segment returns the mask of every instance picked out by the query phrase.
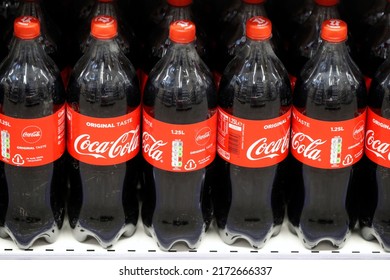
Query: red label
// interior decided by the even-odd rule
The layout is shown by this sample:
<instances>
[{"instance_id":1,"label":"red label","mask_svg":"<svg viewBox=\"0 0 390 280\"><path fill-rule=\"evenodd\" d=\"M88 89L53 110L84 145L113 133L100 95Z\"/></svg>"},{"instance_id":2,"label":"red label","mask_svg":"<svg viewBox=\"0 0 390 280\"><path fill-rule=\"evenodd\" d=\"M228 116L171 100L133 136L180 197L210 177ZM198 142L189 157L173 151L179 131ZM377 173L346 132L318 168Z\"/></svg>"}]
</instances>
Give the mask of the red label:
<instances>
[{"instance_id":1,"label":"red label","mask_svg":"<svg viewBox=\"0 0 390 280\"><path fill-rule=\"evenodd\" d=\"M67 124L68 128L67 137L67 147L71 156L80 161L88 164L99 165L111 165L123 163L135 157L139 151L140 133L140 120L141 106L130 113L119 117L107 118L96 118L83 115L77 112L67 105Z\"/></svg>"},{"instance_id":2,"label":"red label","mask_svg":"<svg viewBox=\"0 0 390 280\"><path fill-rule=\"evenodd\" d=\"M257 168L271 166L279 163L287 157L289 149L291 110L277 118L266 120L249 120L235 117L225 112L220 108L218 110L218 138L217 149L220 156L230 163L244 167Z\"/></svg>"},{"instance_id":3,"label":"red label","mask_svg":"<svg viewBox=\"0 0 390 280\"><path fill-rule=\"evenodd\" d=\"M169 171L178 172L186 172L198 170L206 167L215 159L216 153L216 133L217 113L205 121L193 124L182 125L165 123L152 118L147 112L143 111L143 134L142 139L143 151L143 155L146 161L157 168Z\"/></svg>"},{"instance_id":4,"label":"red label","mask_svg":"<svg viewBox=\"0 0 390 280\"><path fill-rule=\"evenodd\" d=\"M31 167L40 166L51 163L58 159L65 152L65 106L62 106L56 113L43 118L27 119L13 118L0 114L1 148L1 160L5 163L16 166Z\"/></svg>"},{"instance_id":5,"label":"red label","mask_svg":"<svg viewBox=\"0 0 390 280\"><path fill-rule=\"evenodd\" d=\"M365 153L369 159L377 164L385 167L390 168L390 140L389 136L390 130L390 120L382 117L377 114L370 109L368 109L367 118L366 138L365 143Z\"/></svg>"},{"instance_id":6,"label":"red label","mask_svg":"<svg viewBox=\"0 0 390 280\"><path fill-rule=\"evenodd\" d=\"M317 168L328 169L335 169L347 167L352 165L360 160L363 154L364 146L364 142L366 111L357 117L350 120L334 122L322 121L310 118L304 115L294 108L293 108L291 151L293 156L304 164Z\"/></svg>"}]
</instances>

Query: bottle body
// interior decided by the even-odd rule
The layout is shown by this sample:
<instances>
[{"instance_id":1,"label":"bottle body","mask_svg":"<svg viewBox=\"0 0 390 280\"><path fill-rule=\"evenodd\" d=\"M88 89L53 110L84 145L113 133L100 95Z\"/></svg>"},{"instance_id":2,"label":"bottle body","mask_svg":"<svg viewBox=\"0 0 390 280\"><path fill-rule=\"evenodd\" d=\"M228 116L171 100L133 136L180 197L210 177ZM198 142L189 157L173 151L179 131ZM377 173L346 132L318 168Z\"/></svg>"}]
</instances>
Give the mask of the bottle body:
<instances>
[{"instance_id":1,"label":"bottle body","mask_svg":"<svg viewBox=\"0 0 390 280\"><path fill-rule=\"evenodd\" d=\"M14 48L3 62L0 70L1 74L0 91L2 101L0 105L2 118L8 118L10 126L2 127L2 148L8 151L2 154L2 161L0 165L1 190L0 203L0 237L10 236L18 246L23 249L29 248L38 238L44 238L49 242L54 242L57 238L63 223L64 215L64 200L66 177L64 170L64 146L61 151L47 150L41 154L36 154L30 156L22 151L18 153L12 152L12 146L20 145L22 147L26 146L30 153L35 153L46 145L50 143L42 143L43 139L40 135L51 130L57 131L57 127L51 122L47 123L46 120L64 113L65 94L59 71L54 63L45 53L38 40L21 41L18 37L15 41ZM20 123L24 128L22 132L24 142L16 143L17 135L10 132L14 123ZM52 158L44 162L40 160L46 156ZM58 135L58 140L64 144L62 136ZM64 133L64 123L60 133ZM11 67L14 65L22 65L17 68ZM55 153L56 157L50 156Z\"/></svg>"},{"instance_id":2,"label":"bottle body","mask_svg":"<svg viewBox=\"0 0 390 280\"><path fill-rule=\"evenodd\" d=\"M76 65L72 72L68 88L68 111L72 113L71 119L68 112L68 125L70 133L78 135L76 139L71 140L68 131L68 149L70 153L70 159L68 164L70 180L70 192L68 204L70 225L77 240L83 241L89 236L95 238L103 248L111 246L123 235L130 236L134 233L138 217L138 210L137 187L139 175L139 167L138 160L133 155L139 151L139 135L140 95L137 78L134 68L128 60L120 50L114 39L107 41L93 39L92 45ZM121 150L121 156L126 153L122 148L132 155L120 158L118 153L111 152ZM96 124L97 130L89 132L88 123ZM78 129L76 116L85 125ZM90 142L100 143L98 147L93 148ZM91 140L82 138L84 134L89 135ZM106 135L98 139L102 133Z\"/></svg>"},{"instance_id":3,"label":"bottle body","mask_svg":"<svg viewBox=\"0 0 390 280\"><path fill-rule=\"evenodd\" d=\"M143 153L145 160L144 174L145 184L143 191L142 219L147 233L153 236L161 250L168 250L177 243L184 242L191 248L196 248L199 244L211 221L211 206L210 189L213 179L215 151L216 119L216 93L212 77L207 67L201 60L196 52L194 44L179 44L173 43L166 54L156 65L150 74L143 97L144 114L143 129ZM146 115L151 120L167 127L161 130L168 134L173 133L173 141L166 142L166 155L171 165L167 166L160 166L158 161L153 161L153 155L164 154L158 144L164 146L159 137L167 137L161 134L153 138L149 132L150 121L145 121ZM210 156L199 161L192 160L190 155L184 153L194 149L193 144L186 142L184 134L192 133L185 128L198 126L199 136L195 138L202 139L198 144L202 146L209 145L198 154L206 152ZM161 73L164 77L164 81L161 80ZM205 133L200 133L205 128ZM179 147L179 151L174 147Z\"/></svg>"},{"instance_id":4,"label":"bottle body","mask_svg":"<svg viewBox=\"0 0 390 280\"><path fill-rule=\"evenodd\" d=\"M323 241L328 241L337 247L342 247L350 234L351 230L355 226L357 213L356 204L357 181L355 177L361 164L364 124L365 120L366 90L363 78L355 64L350 57L344 43L333 43L323 42L317 54L306 65L298 79L294 93L293 102L292 138L291 145L293 154L291 171L294 176L293 185L290 191L288 205L288 215L291 230L296 233L307 248L313 248ZM310 131L309 127L315 127L319 130L321 135L315 135ZM332 72L331 68L338 68L337 73ZM299 124L303 126L298 129Z\"/></svg>"},{"instance_id":5,"label":"bottle body","mask_svg":"<svg viewBox=\"0 0 390 280\"><path fill-rule=\"evenodd\" d=\"M218 95L218 104L221 111L220 116L228 115L232 119L239 118L243 120L239 122L244 123L249 120L256 123L256 132L255 141L248 143L249 148L242 151L242 157L250 158L254 162L260 162L250 167L245 164L231 163L224 154L220 155L217 162L219 178L213 192L213 202L216 219L220 235L226 244L231 244L240 239L246 240L255 248L261 248L271 236L278 234L285 215L284 186L287 169L286 156L287 158L290 129L290 121L291 89L287 72L281 62L275 55L269 42L259 42L248 40L237 55L228 65L222 78ZM233 154L237 152L238 148L230 139L235 139L236 130L227 137L222 136L223 132L218 133L218 143L224 142L226 138L229 143L225 150ZM280 135L273 139L263 128L275 123L286 123L287 128L279 124L276 133L270 127L270 134ZM274 158L284 158L284 160L278 160L265 164L264 159ZM245 137L251 132L245 128L249 123L244 128ZM223 121L219 121L219 129L224 126ZM272 146L276 149L263 148ZM268 69L265 72L257 69ZM277 131L282 128L282 132Z\"/></svg>"},{"instance_id":6,"label":"bottle body","mask_svg":"<svg viewBox=\"0 0 390 280\"><path fill-rule=\"evenodd\" d=\"M369 111L367 119L366 142L366 151L365 149L366 159L367 181L362 190L360 205L361 212L359 220L362 234L365 239L369 240L376 238L379 242L384 250L390 251L390 229L387 221L389 220L389 202L388 200L390 187L389 174L388 151L385 150L389 143L386 137L387 132L384 128L389 122L390 117L388 113L389 103L389 64L387 60L379 69L373 80L368 99Z\"/></svg>"}]
</instances>

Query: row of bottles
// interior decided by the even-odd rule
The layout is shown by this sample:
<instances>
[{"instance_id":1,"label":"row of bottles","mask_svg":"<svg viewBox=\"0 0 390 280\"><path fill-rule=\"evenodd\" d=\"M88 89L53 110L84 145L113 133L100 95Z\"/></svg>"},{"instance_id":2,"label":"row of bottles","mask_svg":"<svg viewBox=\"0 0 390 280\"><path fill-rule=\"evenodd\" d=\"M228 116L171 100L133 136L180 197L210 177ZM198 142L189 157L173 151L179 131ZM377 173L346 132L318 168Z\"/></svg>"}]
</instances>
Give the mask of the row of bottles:
<instances>
[{"instance_id":1,"label":"row of bottles","mask_svg":"<svg viewBox=\"0 0 390 280\"><path fill-rule=\"evenodd\" d=\"M117 18L119 25L119 35L116 39L127 56L137 69L141 69L147 75L158 60L165 54L170 43L168 38L169 24L174 21L184 19L193 21L197 26L197 38L195 43L198 53L219 80L227 64L235 55L237 51L245 42L245 22L253 16L264 16L272 19L274 26L272 44L276 53L292 76L296 77L307 60L313 56L321 41L319 34L322 21L331 18L340 18L349 23L348 47L354 60L367 78L371 79L379 66L388 57L388 36L389 6L387 0L370 1L366 0L353 1L349 0L303 0L297 1L275 0L233 0L229 1L175 0L146 1L104 0L60 1L60 5L54 5L53 1L37 0L25 0L21 1L2 1L8 3L8 13L5 19L2 44L3 49L0 53L4 58L12 35L12 22L14 17L24 15L36 16L42 22L42 42L67 79L68 68L73 66L83 53L90 40L89 31L89 23L93 17L104 14Z\"/></svg>"},{"instance_id":2,"label":"row of bottles","mask_svg":"<svg viewBox=\"0 0 390 280\"><path fill-rule=\"evenodd\" d=\"M66 197L69 222L75 236L80 242L92 235L104 248L113 245L122 235L129 236L133 234L138 217L137 183L141 172L141 214L146 232L154 238L161 249L167 250L180 241L192 248L197 247L209 227L214 215L222 239L229 244L243 238L256 248L261 248L271 236L278 234L286 209L291 231L295 232L306 247L313 248L323 241L330 241L336 247L343 246L359 218L363 236L368 239L375 236L388 251L386 215L386 194L388 170L386 130L389 126L386 118L387 74L380 72L374 79L367 107L366 83L353 60L345 22L338 19L323 20L319 46L298 74L295 88L291 88L288 71L278 50L277 36L272 36L271 22L265 17L252 17L245 22L245 39L223 71L218 88L206 62L201 59L195 24L186 20L173 21L170 25L166 49L154 65L142 75L142 105L139 78L120 37L120 22L113 17L105 15L91 18L91 25L81 56L72 68L66 93L59 71L42 42L43 31L38 18L22 16L15 21L12 48L0 67L0 118L2 158L0 168L0 237L10 236L22 248L29 248L36 239L43 237L53 243L63 223ZM69 191L65 184L69 177ZM366 157L362 152L366 144Z\"/></svg>"}]
</instances>

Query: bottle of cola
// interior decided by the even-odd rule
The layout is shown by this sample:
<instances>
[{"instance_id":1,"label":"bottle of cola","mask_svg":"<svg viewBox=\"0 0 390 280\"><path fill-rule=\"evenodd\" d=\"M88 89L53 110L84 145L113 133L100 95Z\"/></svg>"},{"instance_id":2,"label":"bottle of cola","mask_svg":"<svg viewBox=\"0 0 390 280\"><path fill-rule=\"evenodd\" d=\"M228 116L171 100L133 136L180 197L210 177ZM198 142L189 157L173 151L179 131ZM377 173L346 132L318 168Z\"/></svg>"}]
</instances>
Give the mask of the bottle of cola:
<instances>
[{"instance_id":1,"label":"bottle of cola","mask_svg":"<svg viewBox=\"0 0 390 280\"><path fill-rule=\"evenodd\" d=\"M291 107L292 98L289 77L287 71L275 54L270 43L272 29L271 20L260 16L249 19L246 28L247 39L245 44L226 68L222 78L218 95L219 114L218 121L218 134L217 149L219 157L218 166L218 183L213 192L214 209L220 236L227 244L231 244L240 239L246 240L255 248L262 248L268 239L279 233L285 214L285 208L283 192L283 176L287 169L286 160L289 150Z\"/></svg>"},{"instance_id":2,"label":"bottle of cola","mask_svg":"<svg viewBox=\"0 0 390 280\"><path fill-rule=\"evenodd\" d=\"M362 59L361 70L368 78L372 78L378 69L380 65L384 63L389 56L390 52L390 0L388 0L384 15L370 30L364 40L363 43L361 55Z\"/></svg>"},{"instance_id":3,"label":"bottle of cola","mask_svg":"<svg viewBox=\"0 0 390 280\"><path fill-rule=\"evenodd\" d=\"M102 247L108 247L114 244L122 235L130 236L134 233L138 216L137 186L139 175L139 165L136 156L139 152L140 132L140 94L137 76L134 68L121 50L115 39L117 35L117 22L114 18L107 16L98 16L91 21L91 35L93 40L87 51L76 64L72 71L68 87L67 110L67 147L71 158L69 164L70 192L68 204L68 211L71 228L76 239L82 242L89 236L95 238Z\"/></svg>"},{"instance_id":4,"label":"bottle of cola","mask_svg":"<svg viewBox=\"0 0 390 280\"><path fill-rule=\"evenodd\" d=\"M362 234L365 239L370 240L376 238L379 242L385 251L390 251L390 226L388 221L390 220L390 196L389 192L390 180L390 142L388 137L390 128L390 60L389 57L385 63L380 66L372 81L368 99L369 108L367 118L365 148L365 154L367 158L367 166L364 176L369 180L364 184L360 207L362 213L359 220Z\"/></svg>"},{"instance_id":5,"label":"bottle of cola","mask_svg":"<svg viewBox=\"0 0 390 280\"><path fill-rule=\"evenodd\" d=\"M295 33L292 38L290 49L290 53L288 66L290 74L297 77L307 61L312 58L317 51L322 41L320 35L321 27L324 20L335 18L340 18L340 16L338 8L339 0L314 0L314 5L312 13L304 23L295 30Z\"/></svg>"},{"instance_id":6,"label":"bottle of cola","mask_svg":"<svg viewBox=\"0 0 390 280\"><path fill-rule=\"evenodd\" d=\"M66 179L64 156L65 146L65 94L59 70L50 57L46 54L39 41L40 35L40 26L38 18L24 16L15 19L14 28L15 43L11 51L0 66L0 128L1 136L0 187L0 237L10 236L18 246L23 249L29 248L38 239L43 238L50 242L55 242L63 223L64 215L64 195Z\"/></svg>"},{"instance_id":7,"label":"bottle of cola","mask_svg":"<svg viewBox=\"0 0 390 280\"><path fill-rule=\"evenodd\" d=\"M169 37L172 42L166 54L156 65L152 70L147 81L143 97L143 134L142 138L143 154L145 160L144 177L146 181L143 192L142 218L147 234L152 235L162 250L168 250L177 243L184 242L192 249L198 246L211 221L211 200L210 193L214 172L214 161L216 153L216 124L217 118L216 109L217 105L215 84L211 73L196 51L194 43L196 29L194 23L187 21L176 21L171 24Z\"/></svg>"},{"instance_id":8,"label":"bottle of cola","mask_svg":"<svg viewBox=\"0 0 390 280\"><path fill-rule=\"evenodd\" d=\"M288 206L288 215L291 231L295 232L306 248L313 248L323 241L328 241L336 247L342 247L356 224L357 214L356 201L357 186L356 173L360 167L360 160L363 155L366 112L366 89L364 79L358 68L349 55L345 42L347 38L347 26L345 22L337 19L331 19L324 22L321 29L322 42L316 54L305 66L298 78L293 97L293 108L291 150L293 157L292 171L293 177Z\"/></svg>"}]
</instances>

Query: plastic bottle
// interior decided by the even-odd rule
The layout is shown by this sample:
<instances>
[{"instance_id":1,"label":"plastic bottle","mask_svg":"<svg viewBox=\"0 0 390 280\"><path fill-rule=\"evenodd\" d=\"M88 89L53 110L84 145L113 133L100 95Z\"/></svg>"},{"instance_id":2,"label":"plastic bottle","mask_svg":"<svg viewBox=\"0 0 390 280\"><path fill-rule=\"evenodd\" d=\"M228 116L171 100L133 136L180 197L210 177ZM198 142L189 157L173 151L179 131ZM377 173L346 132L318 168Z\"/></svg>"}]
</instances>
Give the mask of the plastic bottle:
<instances>
[{"instance_id":1,"label":"plastic bottle","mask_svg":"<svg viewBox=\"0 0 390 280\"><path fill-rule=\"evenodd\" d=\"M314 5L312 13L304 23L296 30L291 42L289 59L291 60L288 64L289 71L293 76L297 77L307 61L312 58L317 51L322 41L320 34L322 24L324 20L335 18L340 18L340 16L338 8L339 0L314 0Z\"/></svg>"},{"instance_id":2,"label":"plastic bottle","mask_svg":"<svg viewBox=\"0 0 390 280\"><path fill-rule=\"evenodd\" d=\"M368 180L364 185L362 194L360 195L361 199L360 210L361 208L360 222L361 232L363 237L368 240L376 238L379 242L385 251L390 251L390 227L388 222L390 219L390 204L389 199L390 173L389 140L390 116L389 112L390 104L390 59L387 59L385 63L380 66L372 82L369 94L368 101L369 108L367 118L365 148L365 154L368 159L364 175Z\"/></svg>"},{"instance_id":3,"label":"plastic bottle","mask_svg":"<svg viewBox=\"0 0 390 280\"><path fill-rule=\"evenodd\" d=\"M176 21L171 24L169 37L172 42L166 54L156 65L150 73L143 96L143 134L142 138L143 154L146 163L144 170L145 185L143 191L142 217L146 233L153 236L159 247L163 250L168 250L177 243L183 242L191 248L197 247L209 226L211 221L211 203L210 192L214 171L214 160L216 153L216 124L217 118L216 109L217 103L215 86L211 73L196 51L194 43L196 29L194 24L189 21Z\"/></svg>"},{"instance_id":4,"label":"plastic bottle","mask_svg":"<svg viewBox=\"0 0 390 280\"><path fill-rule=\"evenodd\" d=\"M364 140L364 130L366 115L366 89L363 77L358 68L349 55L345 42L347 38L347 26L345 22L336 19L325 20L322 26L321 33L322 42L316 54L305 66L298 78L293 97L293 107L291 152L294 158L291 168L293 176L288 205L288 215L291 231L295 232L306 248L313 248L323 241L328 241L339 248L344 245L356 223L357 213L356 205L357 181L354 176L360 167L360 160L363 156Z\"/></svg>"},{"instance_id":5,"label":"plastic bottle","mask_svg":"<svg viewBox=\"0 0 390 280\"><path fill-rule=\"evenodd\" d=\"M285 214L285 208L283 192L283 176L287 169L286 160L289 150L291 107L292 98L289 77L287 71L275 54L270 43L272 28L271 21L263 17L254 17L248 20L246 28L247 40L234 59L228 64L222 77L218 98L219 109L217 150L220 158L218 165L218 185L213 192L214 209L220 236L226 244L231 244L240 239L246 240L255 248L262 248L268 239L279 233Z\"/></svg>"},{"instance_id":6,"label":"plastic bottle","mask_svg":"<svg viewBox=\"0 0 390 280\"><path fill-rule=\"evenodd\" d=\"M140 138L140 95L138 81L135 70L131 63L121 51L115 39L117 35L117 22L114 18L107 16L98 16L91 21L91 33L93 40L87 51L77 63L72 71L68 87L67 110L67 147L71 158L69 164L70 192L68 206L69 221L73 234L78 241L82 242L89 236L95 238L102 247L108 247L114 244L122 235L130 236L134 233L138 217L138 204L136 192L139 175L139 165L136 156L139 150Z\"/></svg>"},{"instance_id":7,"label":"plastic bottle","mask_svg":"<svg viewBox=\"0 0 390 280\"><path fill-rule=\"evenodd\" d=\"M46 54L39 41L40 35L40 25L38 19L30 16L26 16L15 19L14 30L15 42L13 48L0 66L0 117L1 145L0 178L0 237L10 236L18 247L24 249L29 248L38 239L43 238L50 242L54 242L57 238L63 223L64 213L64 196L66 177L64 170L65 132L65 94L59 70L50 57Z\"/></svg>"},{"instance_id":8,"label":"plastic bottle","mask_svg":"<svg viewBox=\"0 0 390 280\"><path fill-rule=\"evenodd\" d=\"M372 78L378 69L380 65L384 63L390 53L390 0L388 0L384 15L381 18L370 30L364 40L361 53L362 61L361 70L368 78Z\"/></svg>"}]
</instances>

